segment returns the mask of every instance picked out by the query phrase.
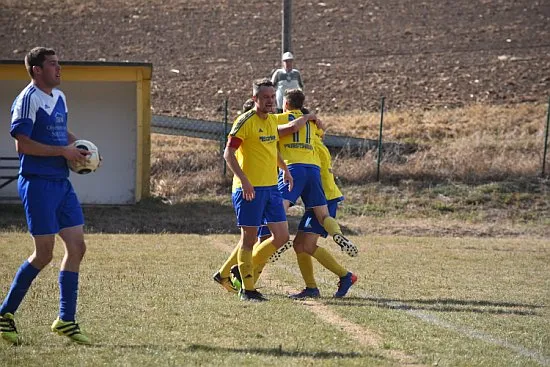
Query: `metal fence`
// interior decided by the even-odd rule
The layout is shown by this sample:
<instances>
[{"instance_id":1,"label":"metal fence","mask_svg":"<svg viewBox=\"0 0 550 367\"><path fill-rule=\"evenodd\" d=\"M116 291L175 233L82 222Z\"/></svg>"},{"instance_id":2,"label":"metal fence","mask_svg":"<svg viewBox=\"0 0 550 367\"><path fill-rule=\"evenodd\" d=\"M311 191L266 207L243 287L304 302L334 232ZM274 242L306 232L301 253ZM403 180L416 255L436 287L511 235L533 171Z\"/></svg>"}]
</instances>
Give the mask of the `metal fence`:
<instances>
[{"instance_id":1,"label":"metal fence","mask_svg":"<svg viewBox=\"0 0 550 367\"><path fill-rule=\"evenodd\" d=\"M231 128L231 124L227 122L227 118L223 121L213 121L179 117L166 116L160 115L152 115L152 132L161 134L185 136L218 141L220 144L220 151L224 148L228 134ZM380 133L377 140L339 135L325 135L323 139L324 144L334 153L339 153L343 152L350 155L362 156L369 151L374 151L377 157L377 175L376 179L379 180L379 171L381 159L383 152L390 152L397 155L408 154L416 151L417 147L411 143L393 142L383 142L382 137L382 132L384 103L382 98L380 125ZM226 103L224 116L227 116L227 105ZM226 169L224 163L224 174Z\"/></svg>"},{"instance_id":2,"label":"metal fence","mask_svg":"<svg viewBox=\"0 0 550 367\"><path fill-rule=\"evenodd\" d=\"M377 175L376 179L379 180L381 157L387 153L398 155L410 154L416 152L418 147L414 144L399 142L384 142L382 138L383 133L384 99L382 97L381 104L380 128L378 140L338 135L324 135L324 144L333 152L342 152L353 155L362 155L369 151L373 151L377 158ZM179 117L175 117L159 115L152 115L152 132L161 134L185 136L206 139L220 142L220 149L223 150L229 132L231 128L231 124L227 122L227 118L223 121L213 121ZM550 99L549 97L544 136L544 143L542 157L542 165L540 173L542 177L546 176L546 159L548 148L548 138L550 130ZM225 106L225 116L227 116L227 103Z\"/></svg>"},{"instance_id":3,"label":"metal fence","mask_svg":"<svg viewBox=\"0 0 550 367\"><path fill-rule=\"evenodd\" d=\"M176 117L157 115L152 115L152 132L162 134L186 136L219 141L223 141L229 132L231 125L223 122ZM332 135L325 135L324 142L328 148L339 149L344 149L352 151L364 151L376 149L378 146L378 140L364 139L346 136Z\"/></svg>"}]
</instances>

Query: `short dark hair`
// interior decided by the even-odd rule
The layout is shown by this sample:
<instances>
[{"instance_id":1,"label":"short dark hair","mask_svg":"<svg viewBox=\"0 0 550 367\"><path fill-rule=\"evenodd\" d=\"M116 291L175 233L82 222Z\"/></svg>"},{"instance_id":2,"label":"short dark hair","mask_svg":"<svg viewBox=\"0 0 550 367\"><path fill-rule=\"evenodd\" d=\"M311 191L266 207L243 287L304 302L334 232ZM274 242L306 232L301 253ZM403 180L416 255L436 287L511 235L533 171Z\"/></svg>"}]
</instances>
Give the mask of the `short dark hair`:
<instances>
[{"instance_id":1,"label":"short dark hair","mask_svg":"<svg viewBox=\"0 0 550 367\"><path fill-rule=\"evenodd\" d=\"M284 95L285 100L286 100L293 109L300 109L303 107L305 100L305 94L300 89L296 88L297 89L289 89L285 90Z\"/></svg>"},{"instance_id":2,"label":"short dark hair","mask_svg":"<svg viewBox=\"0 0 550 367\"><path fill-rule=\"evenodd\" d=\"M263 79L258 79L254 80L253 85L253 96L257 96L261 87L274 87L274 85L270 79L268 78L261 78Z\"/></svg>"},{"instance_id":3,"label":"short dark hair","mask_svg":"<svg viewBox=\"0 0 550 367\"><path fill-rule=\"evenodd\" d=\"M35 47L28 52L25 57L25 65L27 70L29 74L32 78L34 77L33 66L37 66L42 67L45 60L46 56L51 55L56 55L55 50L50 48L40 47Z\"/></svg>"},{"instance_id":4,"label":"short dark hair","mask_svg":"<svg viewBox=\"0 0 550 367\"><path fill-rule=\"evenodd\" d=\"M253 99L252 98L248 98L244 103L242 107L243 111L242 111L243 113L248 111L254 108L255 103Z\"/></svg>"}]
</instances>

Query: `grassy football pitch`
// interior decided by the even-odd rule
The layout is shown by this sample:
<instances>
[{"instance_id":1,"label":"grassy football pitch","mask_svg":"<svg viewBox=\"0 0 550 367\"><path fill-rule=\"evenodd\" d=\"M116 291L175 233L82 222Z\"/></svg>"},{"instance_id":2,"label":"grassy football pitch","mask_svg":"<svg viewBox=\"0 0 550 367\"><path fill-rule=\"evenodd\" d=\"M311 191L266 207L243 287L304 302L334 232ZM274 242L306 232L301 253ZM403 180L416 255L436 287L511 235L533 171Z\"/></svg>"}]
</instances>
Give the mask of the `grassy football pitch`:
<instances>
[{"instance_id":1,"label":"grassy football pitch","mask_svg":"<svg viewBox=\"0 0 550 367\"><path fill-rule=\"evenodd\" d=\"M88 251L81 270L78 321L95 343L91 346L76 346L48 330L58 311L58 263L62 256L62 246L58 243L54 260L38 277L16 315L22 345L15 347L0 343L0 365L5 366L112 366L251 365L317 366L328 365L385 366L404 365L473 366L550 366L550 242L539 239L376 237L352 237L361 250L359 258L349 258L326 239L319 244L333 250L338 260L360 277L345 299L337 300L331 297L336 288L337 277L314 263L322 299L292 302L286 295L303 287L293 251L284 254L279 262L266 266L259 289L271 300L261 304L244 303L212 281L211 277L225 259L238 239L235 235L166 235L91 234L87 236ZM4 296L19 265L33 250L28 233L4 232L0 237L2 264L0 275L0 297Z\"/></svg>"}]
</instances>

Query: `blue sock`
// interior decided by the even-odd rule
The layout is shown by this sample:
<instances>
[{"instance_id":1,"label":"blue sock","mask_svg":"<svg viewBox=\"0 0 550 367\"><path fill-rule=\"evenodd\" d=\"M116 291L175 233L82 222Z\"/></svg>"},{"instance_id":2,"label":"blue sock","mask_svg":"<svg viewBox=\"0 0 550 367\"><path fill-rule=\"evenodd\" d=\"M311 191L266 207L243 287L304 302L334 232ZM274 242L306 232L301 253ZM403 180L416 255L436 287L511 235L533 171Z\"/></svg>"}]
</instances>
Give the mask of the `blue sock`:
<instances>
[{"instance_id":1,"label":"blue sock","mask_svg":"<svg viewBox=\"0 0 550 367\"><path fill-rule=\"evenodd\" d=\"M15 276L10 289L0 308L0 314L10 313L14 314L18 308L27 293L30 286L35 278L39 274L40 270L31 265L27 260L19 268Z\"/></svg>"},{"instance_id":2,"label":"blue sock","mask_svg":"<svg viewBox=\"0 0 550 367\"><path fill-rule=\"evenodd\" d=\"M61 271L59 275L60 297L60 312L59 317L64 321L75 321L76 308L77 304L78 283L78 279L79 273L75 272L67 271Z\"/></svg>"}]
</instances>

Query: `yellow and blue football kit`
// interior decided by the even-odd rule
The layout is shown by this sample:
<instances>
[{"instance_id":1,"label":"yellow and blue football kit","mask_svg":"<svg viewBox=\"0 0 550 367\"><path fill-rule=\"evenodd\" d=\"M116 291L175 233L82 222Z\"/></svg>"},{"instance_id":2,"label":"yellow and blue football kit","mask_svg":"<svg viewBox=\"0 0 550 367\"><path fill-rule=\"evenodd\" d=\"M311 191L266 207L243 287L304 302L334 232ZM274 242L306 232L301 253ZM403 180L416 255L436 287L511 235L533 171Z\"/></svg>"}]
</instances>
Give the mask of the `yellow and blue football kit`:
<instances>
[{"instance_id":1,"label":"yellow and blue football kit","mask_svg":"<svg viewBox=\"0 0 550 367\"><path fill-rule=\"evenodd\" d=\"M233 178L233 192L232 197L237 219L238 226L259 226L266 223L287 221L282 202L282 198L277 188L277 162L278 158L277 143L279 139L277 129L277 122L273 115L268 114L266 119L260 118L253 109L239 116L235 121L230 133L230 138L236 138L241 142L236 151L235 156L239 165L255 190L255 198L250 201L244 200L242 190L242 183L235 174Z\"/></svg>"},{"instance_id":2,"label":"yellow and blue football kit","mask_svg":"<svg viewBox=\"0 0 550 367\"><path fill-rule=\"evenodd\" d=\"M304 126L294 133L280 138L278 144L279 150L283 159L287 165L294 181L292 190L288 191L289 185L283 181L282 171L279 175L278 188L284 198L294 205L300 196L306 208L311 208L326 205L326 199L321 184L320 170L319 163L314 150L314 145L313 141L318 133L318 129L315 123L311 121L307 121ZM283 113L275 115L278 125L284 125L304 115L300 110L291 110Z\"/></svg>"},{"instance_id":3,"label":"yellow and blue football kit","mask_svg":"<svg viewBox=\"0 0 550 367\"><path fill-rule=\"evenodd\" d=\"M332 163L330 153L327 148L323 143L320 136L316 136L314 142L315 152L320 164L322 186L327 200L327 204L330 216L335 218L338 206L338 203L344 200L343 194L342 193L336 184L333 172L332 171ZM298 230L309 233L315 233L321 235L322 237L326 237L328 233L319 222L314 214L313 210L306 210L299 224Z\"/></svg>"}]
</instances>

